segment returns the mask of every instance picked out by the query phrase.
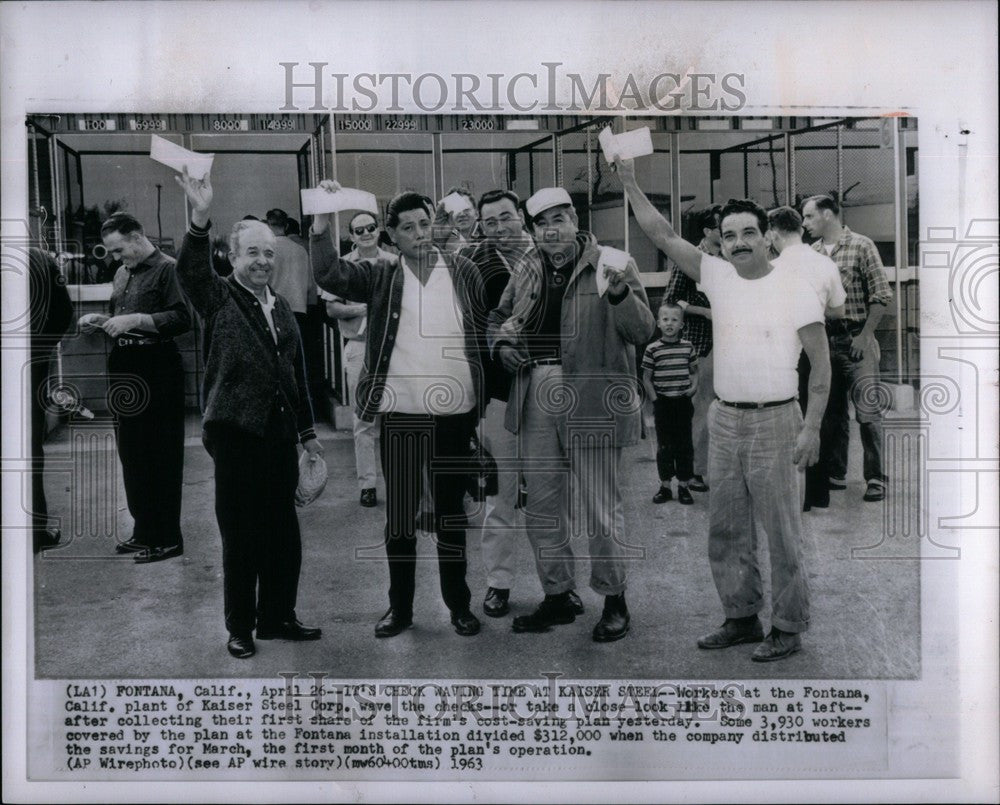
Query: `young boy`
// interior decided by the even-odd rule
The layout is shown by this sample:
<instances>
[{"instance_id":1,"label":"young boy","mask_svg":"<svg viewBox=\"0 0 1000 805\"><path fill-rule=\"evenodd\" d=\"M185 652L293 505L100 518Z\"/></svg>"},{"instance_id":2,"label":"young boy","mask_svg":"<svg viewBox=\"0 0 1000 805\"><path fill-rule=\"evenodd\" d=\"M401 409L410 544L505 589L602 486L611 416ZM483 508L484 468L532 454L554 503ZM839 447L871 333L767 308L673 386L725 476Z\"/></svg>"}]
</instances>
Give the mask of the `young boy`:
<instances>
[{"instance_id":1,"label":"young boy","mask_svg":"<svg viewBox=\"0 0 1000 805\"><path fill-rule=\"evenodd\" d=\"M677 500L688 506L694 502L687 485L693 474L692 418L693 412L692 397L697 389L697 354L691 342L680 338L684 320L683 308L676 303L666 302L659 308L657 322L662 336L647 347L642 361L643 383L647 396L653 403L657 444L657 467L661 486L652 500L656 505L672 500L671 480L676 473L678 480Z\"/></svg>"}]
</instances>

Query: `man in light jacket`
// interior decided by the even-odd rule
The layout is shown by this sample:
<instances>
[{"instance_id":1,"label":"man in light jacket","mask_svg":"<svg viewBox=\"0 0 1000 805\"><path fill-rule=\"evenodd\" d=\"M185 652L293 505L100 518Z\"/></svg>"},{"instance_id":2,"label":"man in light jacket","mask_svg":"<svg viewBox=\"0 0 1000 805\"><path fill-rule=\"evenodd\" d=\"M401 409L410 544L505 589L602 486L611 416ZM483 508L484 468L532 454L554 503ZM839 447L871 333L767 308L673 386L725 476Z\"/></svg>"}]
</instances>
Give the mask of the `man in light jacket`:
<instances>
[{"instance_id":1,"label":"man in light jacket","mask_svg":"<svg viewBox=\"0 0 1000 805\"><path fill-rule=\"evenodd\" d=\"M596 642L616 641L627 635L631 622L624 595L626 585L624 517L618 479L621 449L638 441L640 433L640 408L635 371L635 347L649 342L656 324L634 262L624 251L599 246L591 234L580 231L570 196L563 188L544 188L528 199L526 207L539 255L511 280L497 309L489 316L488 339L492 352L515 377L506 412L506 428L519 435L527 490L526 524L545 598L533 613L513 619L514 632L546 632L552 624L571 623L582 608L575 596L575 561L572 538L588 535L591 564L590 587L604 598L604 613L592 632Z\"/></svg>"}]
</instances>

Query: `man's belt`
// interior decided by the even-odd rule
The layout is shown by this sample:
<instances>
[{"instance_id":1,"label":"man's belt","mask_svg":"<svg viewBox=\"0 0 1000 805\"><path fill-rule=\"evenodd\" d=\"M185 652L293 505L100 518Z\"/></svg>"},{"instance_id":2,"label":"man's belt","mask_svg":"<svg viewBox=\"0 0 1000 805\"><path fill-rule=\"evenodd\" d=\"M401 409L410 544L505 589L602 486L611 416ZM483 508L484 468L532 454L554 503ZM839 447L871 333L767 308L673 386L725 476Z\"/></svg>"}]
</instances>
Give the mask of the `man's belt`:
<instances>
[{"instance_id":1,"label":"man's belt","mask_svg":"<svg viewBox=\"0 0 1000 805\"><path fill-rule=\"evenodd\" d=\"M857 322L847 319L842 318L838 319L830 319L825 322L826 331L828 336L852 335L856 335L862 330L865 325L861 322Z\"/></svg>"},{"instance_id":2,"label":"man's belt","mask_svg":"<svg viewBox=\"0 0 1000 805\"><path fill-rule=\"evenodd\" d=\"M551 358L543 358L533 359L528 362L528 365L531 369L537 366L556 365L561 365L562 363L560 358L549 357Z\"/></svg>"},{"instance_id":3,"label":"man's belt","mask_svg":"<svg viewBox=\"0 0 1000 805\"><path fill-rule=\"evenodd\" d=\"M172 343L172 339L168 338L143 337L133 336L123 336L115 339L115 346L120 347L146 346Z\"/></svg>"},{"instance_id":4,"label":"man's belt","mask_svg":"<svg viewBox=\"0 0 1000 805\"><path fill-rule=\"evenodd\" d=\"M759 403L753 402L734 402L721 399L717 397L716 399L723 405L734 408L744 410L754 410L775 407L785 405L794 401L795 397L788 398L783 400L763 402Z\"/></svg>"}]
</instances>

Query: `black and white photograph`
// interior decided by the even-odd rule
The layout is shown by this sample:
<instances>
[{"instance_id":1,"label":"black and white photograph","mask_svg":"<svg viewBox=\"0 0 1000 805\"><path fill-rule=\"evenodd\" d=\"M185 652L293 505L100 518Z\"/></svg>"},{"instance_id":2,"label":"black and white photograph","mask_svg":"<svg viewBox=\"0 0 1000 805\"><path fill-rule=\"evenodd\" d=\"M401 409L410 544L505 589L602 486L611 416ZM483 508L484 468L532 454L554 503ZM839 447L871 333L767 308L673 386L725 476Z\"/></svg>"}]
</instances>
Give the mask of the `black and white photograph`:
<instances>
[{"instance_id":1,"label":"black and white photograph","mask_svg":"<svg viewBox=\"0 0 1000 805\"><path fill-rule=\"evenodd\" d=\"M779 618L795 638L782 677L909 679L919 675L918 557L879 562L885 517L917 518L916 475L886 466L913 435L913 402L919 391L919 308L915 271L919 151L915 118L670 118L633 122L627 118L456 116L77 115L49 113L28 119L35 211L39 246L61 265L76 319L58 344L58 361L35 400L72 399L76 408L63 415L50 403L49 461L71 468L69 477L50 471L51 517L68 526L36 555L35 668L41 677L271 677L288 668L321 668L338 677L536 678L546 671L574 677L662 679L772 677L773 666L753 664L755 645L725 652L699 650L698 638L728 620ZM235 588L230 562L279 505L293 513L298 456L282 500L269 497L282 476L240 453L232 491L222 490L211 432L231 419L267 433L270 405L239 384L265 355L216 323L215 297L238 280L232 238L271 231L275 244L267 285L288 302L300 338L287 349L312 412L286 442L322 442L329 488L295 517L272 527L300 544L261 549L302 554L291 573L292 598L276 623L327 623L323 640L293 625L295 640L266 643L252 662L233 662L226 641L262 630L265 602ZM739 297L734 322L717 321L701 288L669 256L724 255L722 212L732 198L753 200L769 216L758 244L764 261L790 249L816 264L830 374L826 415L816 414L813 466L780 453L755 429L710 471L710 413L786 407L792 421L808 413L808 360L792 326L793 350L766 339L737 354L751 312ZM453 289L440 310L419 295L408 323L401 296L375 318L371 293L334 285L333 260L377 260L387 278L403 256L396 205L410 201L429 228L409 254L457 255L475 266L484 292L475 331L486 375L481 387L454 369L435 320L456 308ZM407 414L475 405L452 461L467 456L474 429L498 466L496 495L459 496L446 513L434 506L433 448L424 457L392 444L392 407L369 404L357 375L372 378L396 339L411 352L398 381L383 392ZM512 276L532 259L554 272L542 248L549 236L558 248L629 256L629 312L600 295L596 278L559 314L502 299ZM149 158L155 136L214 158L208 179L190 179L192 196L211 187L211 229L201 230L173 169ZM375 196L374 211L344 210L330 223L303 214L300 195L333 179ZM654 151L618 170L603 155L599 135L648 129ZM613 650L593 638L609 598L624 610ZM462 558L441 556L448 515L467 517ZM723 368L724 398L714 388L715 345L724 326L738 359ZM759 318L768 325L796 299L793 286L777 285ZM414 547L410 579L396 579L385 541ZM603 430L614 457L577 458ZM538 220L550 208L566 215L567 240ZM474 649L454 635L458 614L475 624ZM782 385L737 391L740 376L767 378ZM126 319L113 336L107 322L128 314L150 315L152 328ZM518 304L535 320L522 336L512 324ZM715 540L743 543L737 554L716 557ZM149 293L132 275L159 266ZM469 486L459 467L440 482ZM513 373L503 359L503 338L511 338ZM581 361L564 381L565 352ZM563 281L567 282L583 256L569 256ZM607 328L626 329L612 353ZM588 479L576 462L591 461L599 478ZM661 235L671 219L682 245ZM273 402L276 376L259 380ZM399 627L377 624L388 606ZM506 416L514 394L522 420ZM185 244L197 263L178 260ZM783 349L783 366L765 355ZM729 586L744 572L746 589Z\"/></svg>"},{"instance_id":2,"label":"black and white photograph","mask_svg":"<svg viewBox=\"0 0 1000 805\"><path fill-rule=\"evenodd\" d=\"M5 741L5 799L80 801L86 788L110 799L514 800L616 797L616 781L638 801L700 799L987 801L995 795L997 290L995 9L979 3L720 3L52 3L4 4L6 98L3 105L4 659ZM89 55L72 33L90 15L107 26ZM912 30L912 44L878 37L887 26Z\"/></svg>"}]
</instances>

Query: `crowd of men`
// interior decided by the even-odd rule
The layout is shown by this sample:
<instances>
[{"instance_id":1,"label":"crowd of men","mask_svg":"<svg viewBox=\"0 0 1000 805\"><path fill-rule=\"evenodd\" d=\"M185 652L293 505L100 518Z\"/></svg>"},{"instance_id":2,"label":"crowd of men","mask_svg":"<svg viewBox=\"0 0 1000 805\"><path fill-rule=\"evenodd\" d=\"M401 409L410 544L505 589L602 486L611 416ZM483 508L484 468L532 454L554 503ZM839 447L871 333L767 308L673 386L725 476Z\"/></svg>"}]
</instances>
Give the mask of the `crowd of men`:
<instances>
[{"instance_id":1,"label":"crowd of men","mask_svg":"<svg viewBox=\"0 0 1000 805\"><path fill-rule=\"evenodd\" d=\"M459 636L479 633L467 576L466 494L480 444L496 461L498 482L478 529L486 575L482 611L493 619L509 615L517 553L530 545L543 597L531 613L511 620L515 633L544 632L585 614L577 583L578 553L589 559L589 585L604 601L592 633L595 642L616 642L630 633L625 522L620 485L622 451L641 439L643 400L655 413L660 485L653 503L670 501L674 476L680 503L694 503L691 491L709 494L709 561L726 621L697 643L704 650L755 642L754 661L780 660L799 650L809 622L809 596L803 559L802 510L829 505L829 492L845 487L849 396L853 398L864 450L865 501L883 500L887 481L882 464L880 415L866 389L878 381L878 348L873 331L892 296L873 242L843 226L836 200L823 196L767 212L751 201L731 201L699 215L699 244L684 241L640 190L631 159L615 162L638 225L671 262L663 306L653 311L632 257L581 230L572 199L563 187L542 188L524 201L504 188L474 196L457 188L450 209L410 190L392 198L383 225L368 211L347 218L352 250L341 256L334 215L316 215L305 243L280 209L237 222L228 236L228 275L213 261L211 178L177 177L191 208L191 224L175 261L158 251L132 216L116 214L101 229L105 247L123 265L115 275L109 315L85 315L80 328L110 337L109 372L141 378L145 403L116 416L119 453L134 533L116 547L145 564L183 555L180 512L183 453L183 377L174 337L191 327L190 304L204 323L203 442L215 465L215 508L222 540L227 647L235 658L252 657L256 639L316 640L322 632L297 620L296 599L302 552L295 502L300 447L310 457L323 453L315 432L303 342L306 309L319 297L343 339L361 506L375 507L379 466L385 483L388 608L375 625L375 637L391 638L412 625L418 530L435 534L441 594ZM756 552L758 526L765 530L771 557L770 630L759 621L764 602ZM41 524L43 548L59 541ZM319 187L335 195L341 186L324 180ZM817 241L803 244L803 225Z\"/></svg>"}]
</instances>

